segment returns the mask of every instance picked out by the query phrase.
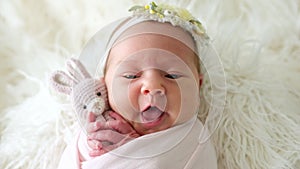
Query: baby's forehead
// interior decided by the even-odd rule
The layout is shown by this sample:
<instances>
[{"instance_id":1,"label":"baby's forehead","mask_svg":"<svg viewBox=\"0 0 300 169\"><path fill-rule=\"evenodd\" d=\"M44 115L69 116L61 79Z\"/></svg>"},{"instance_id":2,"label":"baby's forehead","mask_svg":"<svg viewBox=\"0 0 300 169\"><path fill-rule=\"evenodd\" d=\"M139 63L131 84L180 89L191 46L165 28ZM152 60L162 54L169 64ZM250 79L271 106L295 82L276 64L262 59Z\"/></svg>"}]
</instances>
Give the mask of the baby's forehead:
<instances>
[{"instance_id":1,"label":"baby's forehead","mask_svg":"<svg viewBox=\"0 0 300 169\"><path fill-rule=\"evenodd\" d=\"M159 34L146 33L148 34L141 34L130 37L125 39L121 41L112 48L110 53L109 58L113 63L118 62L124 60L129 60L150 59L158 59L162 61L167 60L171 61L176 60L179 58L186 61L191 60L195 57L194 50L190 48L180 41L171 37Z\"/></svg>"},{"instance_id":2,"label":"baby's forehead","mask_svg":"<svg viewBox=\"0 0 300 169\"><path fill-rule=\"evenodd\" d=\"M121 59L117 62L120 63L131 65L136 65L137 63L142 64L152 63L161 64L163 65L168 63L175 64L179 62L180 63L184 63L183 59L180 59L186 56L181 56L181 57L171 51L166 50L157 48L147 48L145 49L139 50L130 54L131 55L124 56L123 59Z\"/></svg>"},{"instance_id":3,"label":"baby's forehead","mask_svg":"<svg viewBox=\"0 0 300 169\"><path fill-rule=\"evenodd\" d=\"M129 68L152 69L152 68L157 69L165 70L167 69L174 68L182 70L187 70L192 67L196 69L195 57L197 57L192 49L191 49L180 41L171 37L159 34L145 33L147 34L141 34L129 37L121 41L113 47L108 58L107 67L117 67L122 66L122 68Z\"/></svg>"}]
</instances>

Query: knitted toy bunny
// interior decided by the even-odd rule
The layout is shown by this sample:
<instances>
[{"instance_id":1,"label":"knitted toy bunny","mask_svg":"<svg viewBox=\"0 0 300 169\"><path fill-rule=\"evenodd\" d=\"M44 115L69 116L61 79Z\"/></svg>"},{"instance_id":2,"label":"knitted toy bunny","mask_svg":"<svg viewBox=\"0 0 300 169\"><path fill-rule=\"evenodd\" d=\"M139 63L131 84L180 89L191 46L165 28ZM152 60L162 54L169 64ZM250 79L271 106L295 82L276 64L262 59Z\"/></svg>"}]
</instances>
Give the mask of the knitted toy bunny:
<instances>
[{"instance_id":1,"label":"knitted toy bunny","mask_svg":"<svg viewBox=\"0 0 300 169\"><path fill-rule=\"evenodd\" d=\"M71 98L72 105L77 115L78 119L80 123L86 130L88 126L89 118L88 116L90 112L94 113L98 121L100 120L104 121L105 119L103 113L110 108L109 107L107 96L107 92L105 84L103 79L97 80L92 78L83 65L80 61L73 58L66 61L67 69L69 74L59 70L54 72L51 77L50 82L52 86L56 91L69 95Z\"/></svg>"}]
</instances>

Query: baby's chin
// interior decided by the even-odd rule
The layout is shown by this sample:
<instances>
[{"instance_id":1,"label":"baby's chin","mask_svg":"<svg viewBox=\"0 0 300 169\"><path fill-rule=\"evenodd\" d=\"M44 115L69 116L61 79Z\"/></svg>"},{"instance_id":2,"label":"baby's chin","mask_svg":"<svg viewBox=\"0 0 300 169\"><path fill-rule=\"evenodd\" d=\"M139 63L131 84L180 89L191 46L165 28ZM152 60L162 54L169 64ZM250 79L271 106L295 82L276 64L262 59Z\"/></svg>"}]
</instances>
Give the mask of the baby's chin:
<instances>
[{"instance_id":1,"label":"baby's chin","mask_svg":"<svg viewBox=\"0 0 300 169\"><path fill-rule=\"evenodd\" d=\"M154 128L146 129L136 125L134 127L137 132L141 135L144 135L154 133L165 130L171 127L173 126L168 126L167 128L167 126L160 128Z\"/></svg>"},{"instance_id":2,"label":"baby's chin","mask_svg":"<svg viewBox=\"0 0 300 169\"><path fill-rule=\"evenodd\" d=\"M172 127L173 125L173 123L171 122L165 122L160 125L151 127L145 126L145 124L136 122L132 122L134 123L131 123L133 127L140 135L144 135L153 133L165 130Z\"/></svg>"}]
</instances>

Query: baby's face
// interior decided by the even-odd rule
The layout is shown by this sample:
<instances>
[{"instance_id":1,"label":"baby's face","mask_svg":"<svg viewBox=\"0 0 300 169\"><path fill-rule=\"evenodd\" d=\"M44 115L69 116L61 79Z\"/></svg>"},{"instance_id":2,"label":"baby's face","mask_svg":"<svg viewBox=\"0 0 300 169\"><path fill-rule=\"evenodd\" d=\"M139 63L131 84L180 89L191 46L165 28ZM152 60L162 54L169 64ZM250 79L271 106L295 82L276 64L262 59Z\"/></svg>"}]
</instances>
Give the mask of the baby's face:
<instances>
[{"instance_id":1,"label":"baby's face","mask_svg":"<svg viewBox=\"0 0 300 169\"><path fill-rule=\"evenodd\" d=\"M195 59L195 53L179 41L169 37L155 34L144 34L134 36L120 42L112 48L108 59L105 80L108 90L109 101L112 109L122 115L134 127L136 131L143 135L163 130L184 122L190 119L197 112L199 104L199 96L200 76L197 70Z\"/></svg>"}]
</instances>

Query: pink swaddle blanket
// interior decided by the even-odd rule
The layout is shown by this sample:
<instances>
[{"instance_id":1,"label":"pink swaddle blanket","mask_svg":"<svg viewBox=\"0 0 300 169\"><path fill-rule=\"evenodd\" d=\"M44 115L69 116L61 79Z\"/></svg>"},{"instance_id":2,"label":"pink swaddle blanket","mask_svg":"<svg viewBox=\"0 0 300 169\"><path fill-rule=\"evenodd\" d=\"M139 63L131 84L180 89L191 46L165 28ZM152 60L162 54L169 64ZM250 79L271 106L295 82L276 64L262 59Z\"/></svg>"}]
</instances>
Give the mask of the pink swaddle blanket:
<instances>
[{"instance_id":1,"label":"pink swaddle blanket","mask_svg":"<svg viewBox=\"0 0 300 169\"><path fill-rule=\"evenodd\" d=\"M197 169L217 169L217 161L215 151L209 139L204 142L200 141L208 138L209 134L204 132L202 123L201 123L196 117L185 123L166 130L142 136L133 140L110 152L98 157L92 158L88 158L88 147L85 142L84 134L81 134L73 145L68 146L62 157L60 164L59 169L79 168L86 169L122 169L126 168L159 169L167 169L165 168L180 169L188 168ZM80 163L80 158L79 151L83 157L87 160Z\"/></svg>"}]
</instances>

